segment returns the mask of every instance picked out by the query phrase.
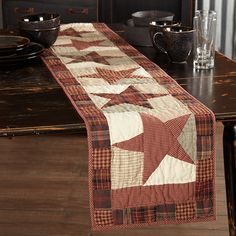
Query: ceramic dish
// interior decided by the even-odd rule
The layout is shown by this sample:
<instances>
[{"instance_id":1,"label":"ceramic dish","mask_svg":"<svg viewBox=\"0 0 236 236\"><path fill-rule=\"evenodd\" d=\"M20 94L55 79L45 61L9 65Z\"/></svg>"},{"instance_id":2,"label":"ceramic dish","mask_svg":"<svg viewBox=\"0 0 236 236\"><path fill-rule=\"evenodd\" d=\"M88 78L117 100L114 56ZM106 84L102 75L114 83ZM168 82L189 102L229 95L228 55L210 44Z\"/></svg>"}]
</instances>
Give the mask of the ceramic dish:
<instances>
[{"instance_id":1,"label":"ceramic dish","mask_svg":"<svg viewBox=\"0 0 236 236\"><path fill-rule=\"evenodd\" d=\"M4 52L10 50L14 50L21 49L28 45L30 42L30 40L28 38L20 36L6 35L0 35L0 51Z\"/></svg>"},{"instance_id":2,"label":"ceramic dish","mask_svg":"<svg viewBox=\"0 0 236 236\"><path fill-rule=\"evenodd\" d=\"M35 43L31 42L28 47L26 47L21 50L16 52L15 54L3 56L0 56L0 64L5 64L3 65L10 64L14 64L20 62L22 62L33 59L37 57L43 52L44 48L42 45Z\"/></svg>"},{"instance_id":3,"label":"ceramic dish","mask_svg":"<svg viewBox=\"0 0 236 236\"><path fill-rule=\"evenodd\" d=\"M166 20L172 21L174 17L174 14L170 12L164 11L152 10L148 10L146 11L139 11L132 14L132 18L134 22L135 26L149 26L149 23L153 21L168 21Z\"/></svg>"}]
</instances>

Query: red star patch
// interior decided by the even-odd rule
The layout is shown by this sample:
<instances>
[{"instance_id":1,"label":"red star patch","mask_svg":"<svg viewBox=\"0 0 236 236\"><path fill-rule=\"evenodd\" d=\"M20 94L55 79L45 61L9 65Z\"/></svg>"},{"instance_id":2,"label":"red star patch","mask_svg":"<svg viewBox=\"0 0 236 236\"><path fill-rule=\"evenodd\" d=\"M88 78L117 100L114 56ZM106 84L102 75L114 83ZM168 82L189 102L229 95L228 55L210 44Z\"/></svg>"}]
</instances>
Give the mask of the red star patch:
<instances>
[{"instance_id":1,"label":"red star patch","mask_svg":"<svg viewBox=\"0 0 236 236\"><path fill-rule=\"evenodd\" d=\"M106 41L104 40L99 40L88 42L78 40L72 39L71 38L72 44L76 49L81 50L85 49L89 47L95 46L99 46L100 43Z\"/></svg>"},{"instance_id":2,"label":"red star patch","mask_svg":"<svg viewBox=\"0 0 236 236\"><path fill-rule=\"evenodd\" d=\"M86 55L80 56L82 55L63 55L61 56L73 59L72 61L67 64L81 62L88 62L86 61L92 62L96 62L102 64L109 65L108 61L105 60L108 59L113 58L117 58L119 57L105 56L101 56L96 52L91 52Z\"/></svg>"},{"instance_id":3,"label":"red star patch","mask_svg":"<svg viewBox=\"0 0 236 236\"><path fill-rule=\"evenodd\" d=\"M135 105L146 107L152 109L154 109L148 101L149 98L159 97L163 95L161 94L144 94L132 86L129 86L128 88L119 94L109 94L105 93L93 94L95 95L111 99L110 101L105 104L102 108L126 103L130 104Z\"/></svg>"},{"instance_id":4,"label":"red star patch","mask_svg":"<svg viewBox=\"0 0 236 236\"><path fill-rule=\"evenodd\" d=\"M81 76L82 77L100 78L102 78L107 81L108 81L109 84L114 84L118 81L125 78L148 78L148 77L136 75L133 75L131 74L139 68L136 68L130 69L117 71L101 68L96 68L97 73L94 74Z\"/></svg>"},{"instance_id":5,"label":"red star patch","mask_svg":"<svg viewBox=\"0 0 236 236\"><path fill-rule=\"evenodd\" d=\"M68 29L63 30L59 32L59 35L62 36L67 36L78 37L82 37L82 34L89 33L91 33L91 31L81 31L79 32L72 28L68 28Z\"/></svg>"},{"instance_id":6,"label":"red star patch","mask_svg":"<svg viewBox=\"0 0 236 236\"><path fill-rule=\"evenodd\" d=\"M114 146L127 150L131 151L135 151L144 152L144 162L143 179L143 183L145 183L153 172L154 172L161 162L166 155L172 156L178 159L192 164L194 163L192 160L182 147L178 141L178 138L182 131L185 125L188 120L190 115L182 116L171 120L164 123L157 118L147 114L141 112L141 116L143 123L144 133L137 136L129 140L114 144Z\"/></svg>"},{"instance_id":7,"label":"red star patch","mask_svg":"<svg viewBox=\"0 0 236 236\"><path fill-rule=\"evenodd\" d=\"M79 56L72 55L74 56L69 56L65 55L65 57L71 58L74 60L69 63L69 64L71 63L84 62L88 62L88 61L92 62L96 62L102 64L109 65L109 63L104 59L106 58L99 55L99 54L95 52L91 52L86 55L82 56L78 55Z\"/></svg>"}]
</instances>

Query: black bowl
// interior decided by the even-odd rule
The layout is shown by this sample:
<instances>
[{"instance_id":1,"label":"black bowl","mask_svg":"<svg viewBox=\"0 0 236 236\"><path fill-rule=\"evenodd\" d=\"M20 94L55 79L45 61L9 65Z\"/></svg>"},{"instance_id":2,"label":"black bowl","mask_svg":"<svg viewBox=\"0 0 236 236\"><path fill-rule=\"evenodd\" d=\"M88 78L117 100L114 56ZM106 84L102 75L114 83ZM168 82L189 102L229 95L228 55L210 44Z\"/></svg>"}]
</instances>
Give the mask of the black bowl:
<instances>
[{"instance_id":1,"label":"black bowl","mask_svg":"<svg viewBox=\"0 0 236 236\"><path fill-rule=\"evenodd\" d=\"M149 23L153 21L172 21L174 17L174 14L170 12L164 11L153 10L149 10L147 11L139 11L132 14L132 17L135 25L138 26L149 26Z\"/></svg>"},{"instance_id":2,"label":"black bowl","mask_svg":"<svg viewBox=\"0 0 236 236\"><path fill-rule=\"evenodd\" d=\"M59 26L60 24L60 15L56 13L38 13L40 14L36 14L26 15L20 18L19 22L18 20L19 28L22 29L26 30L45 29L54 28Z\"/></svg>"},{"instance_id":3,"label":"black bowl","mask_svg":"<svg viewBox=\"0 0 236 236\"><path fill-rule=\"evenodd\" d=\"M43 46L47 48L54 44L54 43L56 40L57 39L60 27L58 25L58 27L46 29L36 29L32 30L24 29L21 28L20 30L20 34L28 38L33 42L39 43L43 45Z\"/></svg>"}]
</instances>

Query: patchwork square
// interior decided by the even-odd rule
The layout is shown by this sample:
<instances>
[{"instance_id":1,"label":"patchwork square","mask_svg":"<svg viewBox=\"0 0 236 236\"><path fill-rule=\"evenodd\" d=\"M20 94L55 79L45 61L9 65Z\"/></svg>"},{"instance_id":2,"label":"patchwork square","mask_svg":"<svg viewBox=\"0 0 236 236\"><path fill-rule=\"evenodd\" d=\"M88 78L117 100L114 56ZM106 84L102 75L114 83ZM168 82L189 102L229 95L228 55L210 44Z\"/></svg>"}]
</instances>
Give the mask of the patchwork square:
<instances>
[{"instance_id":1,"label":"patchwork square","mask_svg":"<svg viewBox=\"0 0 236 236\"><path fill-rule=\"evenodd\" d=\"M132 222L137 224L144 223L151 223L156 221L156 208L154 207L142 207L140 208L135 208L131 209L131 216Z\"/></svg>"},{"instance_id":2,"label":"patchwork square","mask_svg":"<svg viewBox=\"0 0 236 236\"><path fill-rule=\"evenodd\" d=\"M184 221L194 219L195 217L196 211L196 207L195 203L185 203L183 204L177 204L176 207L176 219L180 221Z\"/></svg>"},{"instance_id":3,"label":"patchwork square","mask_svg":"<svg viewBox=\"0 0 236 236\"><path fill-rule=\"evenodd\" d=\"M110 168L111 164L111 161L112 153L110 148L106 148L100 149L96 148L92 150L93 164L93 169L106 169Z\"/></svg>"},{"instance_id":4,"label":"patchwork square","mask_svg":"<svg viewBox=\"0 0 236 236\"><path fill-rule=\"evenodd\" d=\"M111 189L111 174L109 169L99 169L97 170L93 170L93 188L97 190L107 190Z\"/></svg>"},{"instance_id":5,"label":"patchwork square","mask_svg":"<svg viewBox=\"0 0 236 236\"><path fill-rule=\"evenodd\" d=\"M109 190L94 190L93 192L94 204L94 208L101 208L105 209L107 208L111 208L111 200L110 202L111 196L111 191Z\"/></svg>"},{"instance_id":6,"label":"patchwork square","mask_svg":"<svg viewBox=\"0 0 236 236\"><path fill-rule=\"evenodd\" d=\"M158 205L156 208L156 217L158 221L162 221L175 220L176 216L176 205L174 204L167 204L163 205Z\"/></svg>"},{"instance_id":7,"label":"patchwork square","mask_svg":"<svg viewBox=\"0 0 236 236\"><path fill-rule=\"evenodd\" d=\"M97 226L110 226L114 224L112 211L110 210L95 210L94 213L94 219Z\"/></svg>"}]
</instances>

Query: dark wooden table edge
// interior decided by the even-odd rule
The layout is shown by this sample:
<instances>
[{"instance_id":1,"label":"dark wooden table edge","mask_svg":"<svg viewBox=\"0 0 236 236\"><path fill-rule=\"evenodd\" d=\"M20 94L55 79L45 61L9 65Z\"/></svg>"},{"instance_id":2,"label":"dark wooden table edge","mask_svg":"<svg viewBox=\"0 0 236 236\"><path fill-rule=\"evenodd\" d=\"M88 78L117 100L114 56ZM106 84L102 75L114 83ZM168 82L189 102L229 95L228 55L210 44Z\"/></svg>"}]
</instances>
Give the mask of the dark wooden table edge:
<instances>
[{"instance_id":1,"label":"dark wooden table edge","mask_svg":"<svg viewBox=\"0 0 236 236\"><path fill-rule=\"evenodd\" d=\"M77 124L55 125L45 126L43 126L25 127L17 128L9 127L0 130L0 137L7 137L31 135L56 134L72 134L76 133L81 134L85 134L87 131L84 123L79 123Z\"/></svg>"}]
</instances>

